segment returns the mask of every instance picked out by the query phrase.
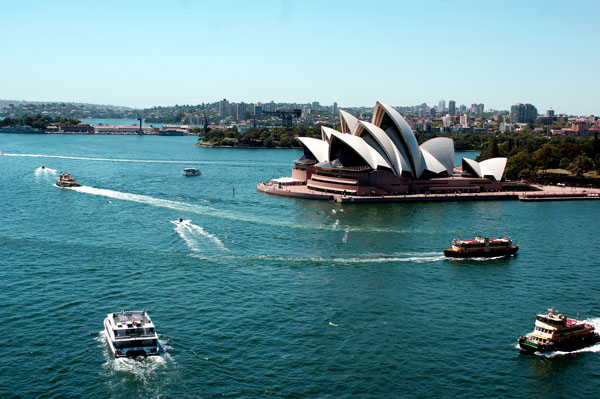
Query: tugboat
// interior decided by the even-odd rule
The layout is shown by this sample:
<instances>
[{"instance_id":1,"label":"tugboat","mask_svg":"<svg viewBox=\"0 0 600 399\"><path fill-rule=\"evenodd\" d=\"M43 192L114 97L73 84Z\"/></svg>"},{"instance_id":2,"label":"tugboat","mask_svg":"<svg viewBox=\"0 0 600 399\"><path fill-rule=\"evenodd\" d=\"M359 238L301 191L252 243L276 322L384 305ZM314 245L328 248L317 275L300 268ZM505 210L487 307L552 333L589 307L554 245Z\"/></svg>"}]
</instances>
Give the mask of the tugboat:
<instances>
[{"instance_id":1,"label":"tugboat","mask_svg":"<svg viewBox=\"0 0 600 399\"><path fill-rule=\"evenodd\" d=\"M80 186L80 184L68 174L64 172L60 174L59 179L56 183L57 186L62 187L70 188L71 187L76 187Z\"/></svg>"},{"instance_id":2,"label":"tugboat","mask_svg":"<svg viewBox=\"0 0 600 399\"><path fill-rule=\"evenodd\" d=\"M159 354L159 344L157 335L154 325L145 311L122 311L108 314L104 321L105 334L110 350L116 358L121 357L155 356Z\"/></svg>"},{"instance_id":3,"label":"tugboat","mask_svg":"<svg viewBox=\"0 0 600 399\"><path fill-rule=\"evenodd\" d=\"M535 330L525 336L521 336L518 341L520 349L525 352L532 353L536 351L542 352L559 351L571 351L580 349L600 342L600 338L593 325L576 319L567 318L566 314L557 314L559 311L552 308L545 313L536 315Z\"/></svg>"},{"instance_id":4,"label":"tugboat","mask_svg":"<svg viewBox=\"0 0 600 399\"><path fill-rule=\"evenodd\" d=\"M452 241L452 248L445 249L443 254L447 257L461 258L484 257L510 256L516 254L519 247L512 244L512 240L506 237L498 239L482 238L481 236L477 236L474 240L461 240L460 236Z\"/></svg>"}]
</instances>

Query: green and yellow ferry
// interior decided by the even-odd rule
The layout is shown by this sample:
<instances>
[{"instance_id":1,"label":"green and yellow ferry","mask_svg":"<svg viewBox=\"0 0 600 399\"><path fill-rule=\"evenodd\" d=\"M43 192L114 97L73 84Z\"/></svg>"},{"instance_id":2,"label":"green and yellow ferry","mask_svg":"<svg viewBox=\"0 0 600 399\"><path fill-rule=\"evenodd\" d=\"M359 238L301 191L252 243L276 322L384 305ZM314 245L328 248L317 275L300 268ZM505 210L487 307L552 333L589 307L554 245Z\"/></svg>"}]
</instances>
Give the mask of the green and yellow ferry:
<instances>
[{"instance_id":1,"label":"green and yellow ferry","mask_svg":"<svg viewBox=\"0 0 600 399\"><path fill-rule=\"evenodd\" d=\"M593 325L577 319L568 318L566 314L560 314L552 308L545 314L538 314L536 317L535 327L533 332L519 338L519 349L527 353L540 352L565 351L574 351L600 342L600 338Z\"/></svg>"}]
</instances>

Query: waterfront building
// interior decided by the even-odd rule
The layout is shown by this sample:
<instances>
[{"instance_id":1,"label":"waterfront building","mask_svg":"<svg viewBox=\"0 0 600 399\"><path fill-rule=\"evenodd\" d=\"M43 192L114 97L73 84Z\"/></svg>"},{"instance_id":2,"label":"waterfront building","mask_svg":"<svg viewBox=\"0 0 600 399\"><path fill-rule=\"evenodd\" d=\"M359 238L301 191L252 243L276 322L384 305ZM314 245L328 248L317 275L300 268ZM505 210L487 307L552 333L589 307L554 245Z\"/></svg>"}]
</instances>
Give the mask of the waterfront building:
<instances>
[{"instance_id":1,"label":"waterfront building","mask_svg":"<svg viewBox=\"0 0 600 399\"><path fill-rule=\"evenodd\" d=\"M377 101L370 122L364 121L345 111L340 110L340 131L321 126L321 139L306 137L298 137L304 153L295 163L290 181L294 184L282 188L283 183L259 183L258 190L273 194L319 199L331 199L332 195L359 197L438 193L475 193L502 190L502 177L507 158L496 158L479 163L474 161L463 161L463 173L454 173L454 144L452 139L445 137L436 137L419 145L410 126L397 110L386 104Z\"/></svg>"},{"instance_id":2,"label":"waterfront building","mask_svg":"<svg viewBox=\"0 0 600 399\"><path fill-rule=\"evenodd\" d=\"M448 112L450 116L455 116L456 114L456 109L455 102L454 100L450 100L448 104Z\"/></svg>"}]
</instances>

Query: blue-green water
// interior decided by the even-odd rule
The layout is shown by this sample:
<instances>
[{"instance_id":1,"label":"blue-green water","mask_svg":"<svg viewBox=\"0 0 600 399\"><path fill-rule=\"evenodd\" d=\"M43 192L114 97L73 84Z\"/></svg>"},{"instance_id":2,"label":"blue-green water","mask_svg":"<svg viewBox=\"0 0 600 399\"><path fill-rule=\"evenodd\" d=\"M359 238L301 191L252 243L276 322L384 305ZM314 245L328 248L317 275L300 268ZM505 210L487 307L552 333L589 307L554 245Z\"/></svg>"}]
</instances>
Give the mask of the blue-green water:
<instances>
[{"instance_id":1,"label":"blue-green water","mask_svg":"<svg viewBox=\"0 0 600 399\"><path fill-rule=\"evenodd\" d=\"M600 348L595 347L569 355L531 356L520 354L515 347L517 338L533 329L535 313L554 306L574 317L577 311L593 322L600 321L599 202L494 202L349 205L269 196L256 191L256 182L289 174L298 150L257 150L197 148L192 137L0 135L0 304L0 397L175 397L365 397L534 398L595 397L600 387ZM101 333L103 317L114 310L145 308L153 319L166 352L165 358L141 362L111 359ZM522 248L517 258L480 261L445 260L440 254L454 236L503 235L506 230ZM67 170L84 185L75 191L53 187L57 174L38 169L43 165L58 172ZM201 167L203 176L185 179L180 173L183 167ZM192 221L187 229L169 223L181 217Z\"/></svg>"}]
</instances>

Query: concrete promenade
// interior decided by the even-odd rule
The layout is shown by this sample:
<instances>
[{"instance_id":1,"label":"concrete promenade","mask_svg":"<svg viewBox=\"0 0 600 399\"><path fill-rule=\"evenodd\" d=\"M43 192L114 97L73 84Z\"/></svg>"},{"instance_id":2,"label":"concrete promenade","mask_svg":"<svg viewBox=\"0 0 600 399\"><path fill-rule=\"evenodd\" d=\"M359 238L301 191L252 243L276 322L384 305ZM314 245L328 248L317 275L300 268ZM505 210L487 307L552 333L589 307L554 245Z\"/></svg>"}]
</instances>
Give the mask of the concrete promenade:
<instances>
[{"instance_id":1,"label":"concrete promenade","mask_svg":"<svg viewBox=\"0 0 600 399\"><path fill-rule=\"evenodd\" d=\"M327 200L342 203L389 203L412 202L473 201L506 200L537 201L580 200L600 200L600 189L592 189L573 187L564 187L537 185L530 185L540 191L511 191L468 193L422 194L375 196L360 196L321 192L309 189L306 185L284 185L280 186L267 182L257 184L257 190L270 194L297 198Z\"/></svg>"}]
</instances>

